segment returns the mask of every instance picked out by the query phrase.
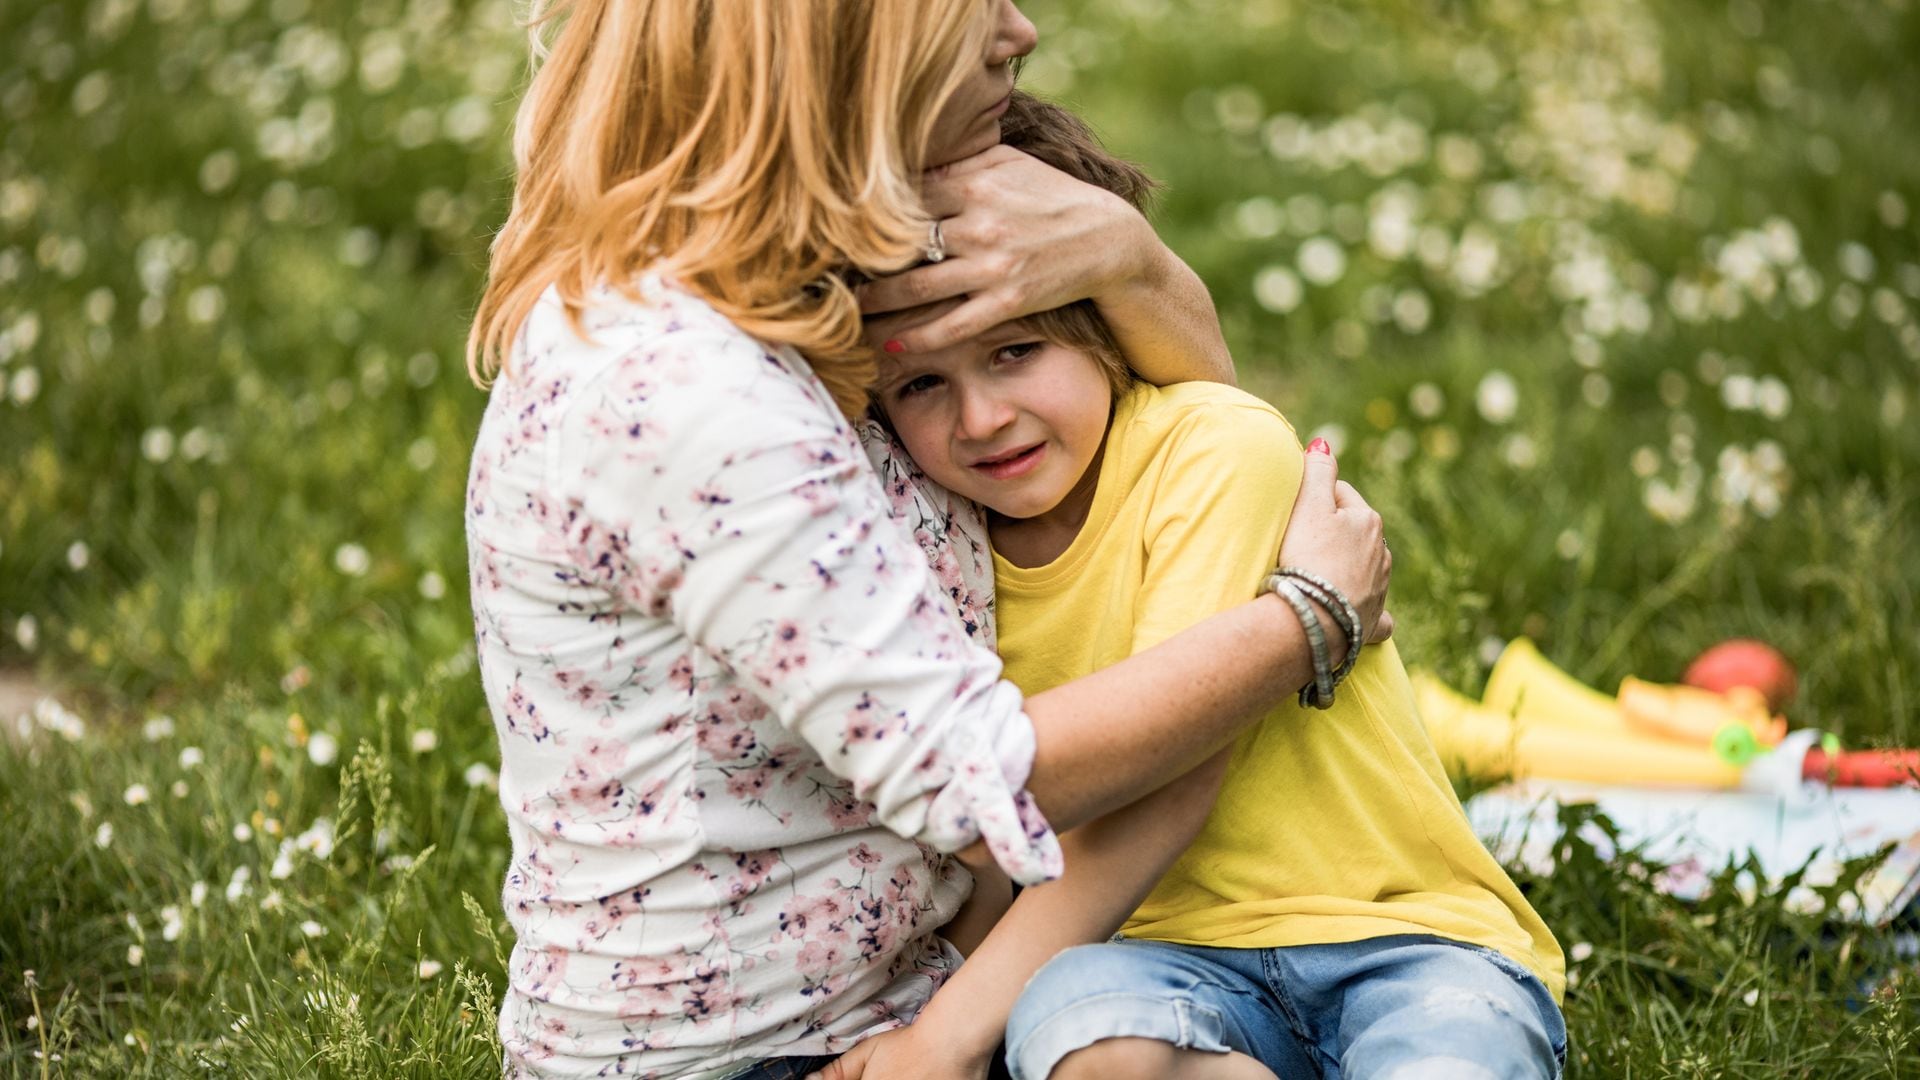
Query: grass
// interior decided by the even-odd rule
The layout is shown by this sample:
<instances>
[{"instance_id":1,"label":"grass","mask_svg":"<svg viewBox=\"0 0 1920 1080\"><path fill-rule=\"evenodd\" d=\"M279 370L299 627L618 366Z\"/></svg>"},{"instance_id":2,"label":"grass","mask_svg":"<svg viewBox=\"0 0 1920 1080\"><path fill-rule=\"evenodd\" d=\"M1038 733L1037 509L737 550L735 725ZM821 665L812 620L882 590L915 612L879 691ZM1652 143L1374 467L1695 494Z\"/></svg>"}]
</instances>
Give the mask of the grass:
<instances>
[{"instance_id":1,"label":"grass","mask_svg":"<svg viewBox=\"0 0 1920 1080\"><path fill-rule=\"evenodd\" d=\"M471 666L460 525L466 451L481 405L458 360L485 246L508 198L505 128L524 63L507 5L418 0L320 6L305 0L23 0L1 11L0 246L0 666L32 669L65 703L0 745L0 1071L21 1075L490 1075L504 927L496 902L506 835L491 783L494 739ZM1343 469L1389 517L1402 651L1472 691L1498 642L1525 632L1566 668L1604 687L1628 673L1667 679L1713 640L1757 634L1796 658L1803 683L1792 717L1862 743L1920 743L1920 652L1911 637L1920 572L1920 148L1907 102L1920 100L1920 15L1909 0L1711 3L1035 1L1044 41L1027 81L1080 106L1114 144L1169 182L1157 223L1211 284L1247 383L1340 447ZM1601 859L1573 832L1546 875L1519 874L1576 959L1568 1007L1575 1077L1893 1077L1920 1074L1913 978L1883 932L1830 923L1784 903L1788 885L1745 899L1732 881L1695 906L1662 897L1642 861Z\"/></svg>"}]
</instances>

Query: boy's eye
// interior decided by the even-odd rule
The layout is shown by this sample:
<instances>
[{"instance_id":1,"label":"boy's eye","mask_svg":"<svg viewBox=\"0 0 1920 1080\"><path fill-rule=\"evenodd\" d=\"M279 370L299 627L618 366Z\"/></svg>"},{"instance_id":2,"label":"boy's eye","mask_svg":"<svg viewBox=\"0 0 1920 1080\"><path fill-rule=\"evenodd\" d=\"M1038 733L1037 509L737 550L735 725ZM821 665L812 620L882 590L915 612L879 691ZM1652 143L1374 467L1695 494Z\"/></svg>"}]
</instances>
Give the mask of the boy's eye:
<instances>
[{"instance_id":1,"label":"boy's eye","mask_svg":"<svg viewBox=\"0 0 1920 1080\"><path fill-rule=\"evenodd\" d=\"M904 397L938 387L940 381L938 376L930 374L922 374L900 385L897 391L897 396Z\"/></svg>"},{"instance_id":2,"label":"boy's eye","mask_svg":"<svg viewBox=\"0 0 1920 1080\"><path fill-rule=\"evenodd\" d=\"M1015 361L1023 359L1033 354L1041 348L1042 343L1037 341L1008 344L997 350L997 357L1004 361Z\"/></svg>"}]
</instances>

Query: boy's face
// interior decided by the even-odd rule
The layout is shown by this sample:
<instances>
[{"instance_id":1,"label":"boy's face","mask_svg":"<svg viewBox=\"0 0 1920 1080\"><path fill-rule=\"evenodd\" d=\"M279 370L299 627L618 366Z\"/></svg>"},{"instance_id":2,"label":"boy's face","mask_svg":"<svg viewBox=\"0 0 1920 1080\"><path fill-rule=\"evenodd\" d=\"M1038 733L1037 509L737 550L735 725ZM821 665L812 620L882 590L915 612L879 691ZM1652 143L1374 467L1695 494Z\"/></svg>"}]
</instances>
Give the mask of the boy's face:
<instances>
[{"instance_id":1,"label":"boy's face","mask_svg":"<svg viewBox=\"0 0 1920 1080\"><path fill-rule=\"evenodd\" d=\"M1031 518L1053 509L1072 491L1094 461L1104 437L1112 403L1111 385L1095 360L1079 350L1044 341L1016 322L1002 325L968 341L930 353L882 356L876 396L904 445L923 471L938 483L1009 518Z\"/></svg>"}]
</instances>

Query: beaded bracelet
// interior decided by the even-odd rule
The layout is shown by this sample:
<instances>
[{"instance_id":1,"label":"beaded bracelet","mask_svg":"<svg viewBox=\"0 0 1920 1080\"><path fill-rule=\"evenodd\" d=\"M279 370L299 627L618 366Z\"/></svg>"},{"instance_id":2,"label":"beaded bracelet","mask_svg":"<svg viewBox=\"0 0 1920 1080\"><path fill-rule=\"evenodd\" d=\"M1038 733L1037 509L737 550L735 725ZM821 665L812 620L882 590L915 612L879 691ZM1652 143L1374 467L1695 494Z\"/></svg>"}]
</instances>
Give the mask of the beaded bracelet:
<instances>
[{"instance_id":1,"label":"beaded bracelet","mask_svg":"<svg viewBox=\"0 0 1920 1080\"><path fill-rule=\"evenodd\" d=\"M1279 595L1295 610L1307 635L1314 668L1314 680L1300 691L1300 704L1323 709L1331 707L1337 687L1352 671L1365 639L1357 610L1346 596L1323 577L1292 567L1281 567L1265 580L1265 590ZM1347 652L1338 668L1329 667L1324 630L1309 600L1324 608L1334 617L1347 641Z\"/></svg>"},{"instance_id":2,"label":"beaded bracelet","mask_svg":"<svg viewBox=\"0 0 1920 1080\"><path fill-rule=\"evenodd\" d=\"M1276 594L1293 609L1300 621L1308 641L1314 675L1313 680L1299 691L1300 704L1324 709L1330 706L1335 688L1328 657L1324 631L1317 615L1296 582L1276 572L1265 580L1265 590Z\"/></svg>"},{"instance_id":3,"label":"beaded bracelet","mask_svg":"<svg viewBox=\"0 0 1920 1080\"><path fill-rule=\"evenodd\" d=\"M1300 584L1309 597L1327 609L1340 624L1347 640L1347 649L1340 666L1335 670L1334 681L1336 688L1350 673L1359 657L1365 636L1357 609L1346 596L1323 577L1295 567L1284 567L1279 572Z\"/></svg>"}]
</instances>

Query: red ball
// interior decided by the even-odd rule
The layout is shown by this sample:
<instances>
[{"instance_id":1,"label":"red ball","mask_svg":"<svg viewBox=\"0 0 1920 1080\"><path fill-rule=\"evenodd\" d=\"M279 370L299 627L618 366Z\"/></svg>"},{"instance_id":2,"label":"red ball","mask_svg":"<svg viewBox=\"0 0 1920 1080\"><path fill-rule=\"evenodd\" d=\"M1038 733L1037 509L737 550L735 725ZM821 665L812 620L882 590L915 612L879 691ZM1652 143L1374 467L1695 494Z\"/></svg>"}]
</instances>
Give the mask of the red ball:
<instances>
[{"instance_id":1,"label":"red ball","mask_svg":"<svg viewBox=\"0 0 1920 1080\"><path fill-rule=\"evenodd\" d=\"M1732 687L1750 687L1760 691L1766 698L1771 709L1779 711L1797 692L1797 675L1794 667L1784 655L1766 643L1751 639L1734 639L1709 647L1687 669L1681 680L1687 685L1721 693Z\"/></svg>"}]
</instances>

